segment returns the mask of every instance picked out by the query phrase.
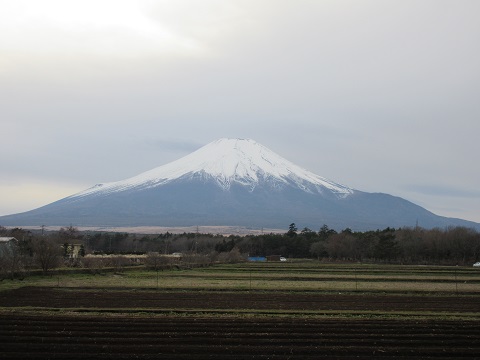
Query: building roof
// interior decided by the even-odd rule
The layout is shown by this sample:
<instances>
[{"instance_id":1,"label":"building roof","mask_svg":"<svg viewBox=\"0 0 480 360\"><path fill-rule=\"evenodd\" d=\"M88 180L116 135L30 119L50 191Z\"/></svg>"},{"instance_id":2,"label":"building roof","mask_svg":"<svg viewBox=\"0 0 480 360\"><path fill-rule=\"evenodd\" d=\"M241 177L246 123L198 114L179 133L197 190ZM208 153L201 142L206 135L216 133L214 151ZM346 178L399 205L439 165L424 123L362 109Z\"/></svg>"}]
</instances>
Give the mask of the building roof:
<instances>
[{"instance_id":1,"label":"building roof","mask_svg":"<svg viewBox=\"0 0 480 360\"><path fill-rule=\"evenodd\" d=\"M17 241L17 239L13 237L0 237L0 243L6 243L14 240Z\"/></svg>"}]
</instances>

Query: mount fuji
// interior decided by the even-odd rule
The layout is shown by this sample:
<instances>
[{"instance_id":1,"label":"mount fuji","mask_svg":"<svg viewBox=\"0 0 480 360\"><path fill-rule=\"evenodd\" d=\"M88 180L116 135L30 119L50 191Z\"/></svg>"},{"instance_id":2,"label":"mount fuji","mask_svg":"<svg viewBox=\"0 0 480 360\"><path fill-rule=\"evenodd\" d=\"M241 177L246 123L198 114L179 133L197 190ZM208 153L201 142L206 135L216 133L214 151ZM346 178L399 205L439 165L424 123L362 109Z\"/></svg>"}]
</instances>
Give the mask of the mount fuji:
<instances>
[{"instance_id":1,"label":"mount fuji","mask_svg":"<svg viewBox=\"0 0 480 360\"><path fill-rule=\"evenodd\" d=\"M306 170L283 158L255 141L248 139L219 139L178 160L122 181L99 184L81 192L28 212L0 217L0 225L9 226L44 225L109 226L240 226L254 228L285 228L291 223L316 229L325 224L334 229L374 230L389 227L411 227L417 224L425 228L452 226L464 226L480 229L480 224L463 220L438 216L421 207L401 198L381 193L366 193L331 181Z\"/></svg>"}]
</instances>

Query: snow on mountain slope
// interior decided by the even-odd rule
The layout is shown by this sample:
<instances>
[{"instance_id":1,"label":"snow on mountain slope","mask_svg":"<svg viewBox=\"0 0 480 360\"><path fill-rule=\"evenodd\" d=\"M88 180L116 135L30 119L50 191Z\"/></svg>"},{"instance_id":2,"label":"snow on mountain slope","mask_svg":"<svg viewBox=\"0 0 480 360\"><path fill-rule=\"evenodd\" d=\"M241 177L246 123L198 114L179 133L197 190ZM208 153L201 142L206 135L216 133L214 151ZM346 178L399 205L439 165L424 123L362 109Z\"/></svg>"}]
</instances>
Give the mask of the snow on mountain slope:
<instances>
[{"instance_id":1,"label":"snow on mountain slope","mask_svg":"<svg viewBox=\"0 0 480 360\"><path fill-rule=\"evenodd\" d=\"M425 228L443 228L447 226L462 226L480 229L480 224L438 216L406 200L386 194L362 192L337 184L297 166L252 140L232 139L219 139L178 160L126 180L98 185L85 191L29 211L0 217L1 226L29 226L41 224L64 226L68 225L109 227L114 226L237 226L253 228L280 228L292 222L300 223L304 226L314 228L325 224L338 231L347 227L358 230L371 230L392 227L396 228L420 224Z\"/></svg>"},{"instance_id":2,"label":"snow on mountain slope","mask_svg":"<svg viewBox=\"0 0 480 360\"><path fill-rule=\"evenodd\" d=\"M273 187L279 188L290 185L308 192L321 192L326 189L341 197L351 194L353 190L347 187L333 182L299 167L258 143L250 139L228 139L224 138L212 142L192 153L180 159L125 180L97 185L91 188L72 196L71 198L93 195L98 195L135 189L141 189L159 186L181 178L201 178L207 180L214 180L223 190L229 190L232 184L236 183L248 187L252 192L258 185L266 183Z\"/></svg>"}]
</instances>

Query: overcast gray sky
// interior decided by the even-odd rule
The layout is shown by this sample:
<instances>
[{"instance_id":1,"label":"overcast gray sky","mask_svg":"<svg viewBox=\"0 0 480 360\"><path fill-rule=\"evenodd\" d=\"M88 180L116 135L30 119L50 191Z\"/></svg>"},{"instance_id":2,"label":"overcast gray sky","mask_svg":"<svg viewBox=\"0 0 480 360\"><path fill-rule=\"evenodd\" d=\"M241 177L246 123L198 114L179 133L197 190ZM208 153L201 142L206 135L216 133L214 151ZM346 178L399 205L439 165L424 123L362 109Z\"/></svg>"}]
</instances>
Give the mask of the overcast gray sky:
<instances>
[{"instance_id":1,"label":"overcast gray sky","mask_svg":"<svg viewBox=\"0 0 480 360\"><path fill-rule=\"evenodd\" d=\"M220 137L251 138L306 169L352 188L370 192L382 192L405 198L441 215L480 221L480 140L480 1L474 0L179 0L0 0L0 215L30 210L100 183L125 179L179 158Z\"/></svg>"}]
</instances>

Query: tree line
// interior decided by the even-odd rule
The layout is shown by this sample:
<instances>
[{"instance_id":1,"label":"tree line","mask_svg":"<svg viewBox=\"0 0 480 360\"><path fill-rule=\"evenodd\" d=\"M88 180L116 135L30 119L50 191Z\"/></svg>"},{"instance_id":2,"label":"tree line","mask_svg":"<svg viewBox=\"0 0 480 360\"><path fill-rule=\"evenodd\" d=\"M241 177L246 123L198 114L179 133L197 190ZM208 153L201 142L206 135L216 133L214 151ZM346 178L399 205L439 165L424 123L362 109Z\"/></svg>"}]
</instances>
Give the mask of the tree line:
<instances>
[{"instance_id":1,"label":"tree line","mask_svg":"<svg viewBox=\"0 0 480 360\"><path fill-rule=\"evenodd\" d=\"M449 227L444 229L402 228L397 229L391 228L373 231L355 232L348 228L338 232L324 225L316 232L308 228L299 231L293 222L285 234L269 234L242 238L235 244L243 252L262 256L272 254L277 254L288 257L311 258L328 261L343 261L409 264L470 265L480 259L480 233L473 229L462 227Z\"/></svg>"},{"instance_id":2,"label":"tree line","mask_svg":"<svg viewBox=\"0 0 480 360\"><path fill-rule=\"evenodd\" d=\"M89 261L80 262L84 254L164 254L181 253L192 259L204 259L227 261L245 259L249 256L258 256L279 255L289 258L310 258L327 261L374 262L405 264L470 265L480 259L480 235L476 230L462 227L452 227L443 229L403 228L387 228L382 230L355 232L348 228L338 232L324 224L317 232L305 227L300 231L293 222L283 234L267 234L246 236L191 233L175 234L169 233L150 235L139 235L127 233L92 232L81 232L73 226L62 228L58 231L32 231L19 228L7 229L0 226L0 236L17 238L17 243L8 245L0 244L0 278L10 277L24 273L26 269L40 268L45 274L50 269L60 266L83 266ZM79 248L79 259L72 261L72 250L75 243Z\"/></svg>"}]
</instances>

